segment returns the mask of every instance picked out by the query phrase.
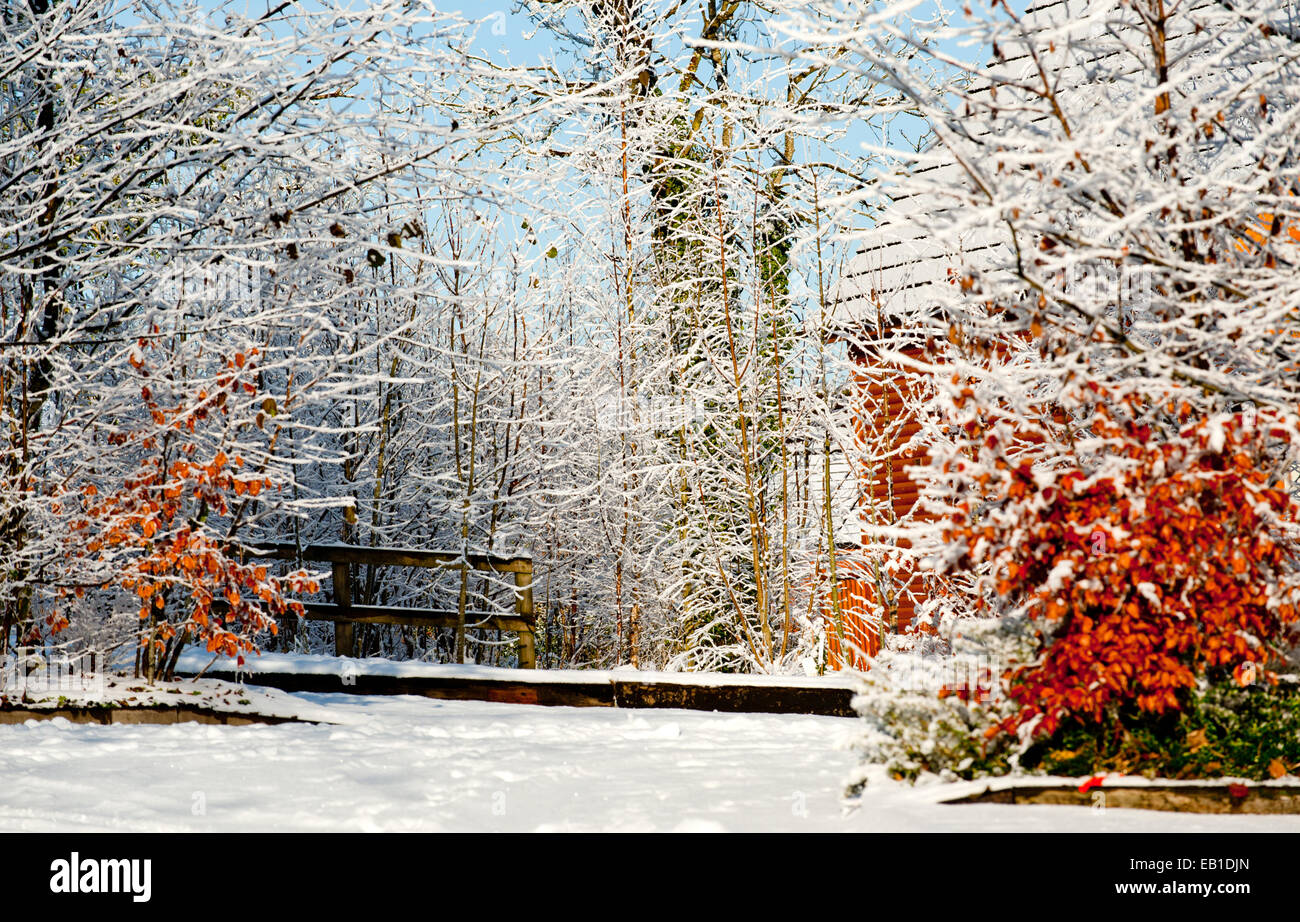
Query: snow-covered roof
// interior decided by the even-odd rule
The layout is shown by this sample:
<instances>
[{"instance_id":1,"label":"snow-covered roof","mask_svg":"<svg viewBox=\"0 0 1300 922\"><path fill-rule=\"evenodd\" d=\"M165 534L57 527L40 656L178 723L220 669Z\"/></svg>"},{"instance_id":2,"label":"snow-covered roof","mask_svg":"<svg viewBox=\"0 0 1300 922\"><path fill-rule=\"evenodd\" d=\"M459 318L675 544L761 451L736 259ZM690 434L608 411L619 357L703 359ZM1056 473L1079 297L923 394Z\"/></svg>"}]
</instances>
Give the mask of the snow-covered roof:
<instances>
[{"instance_id":1,"label":"snow-covered roof","mask_svg":"<svg viewBox=\"0 0 1300 922\"><path fill-rule=\"evenodd\" d=\"M934 310L950 290L952 269L960 264L988 269L1010 254L1005 227L998 225L968 226L953 239L942 240L933 229L950 223L957 200L952 190L971 187L967 169L938 141L919 156L910 173L909 192L891 198L837 285L833 322L838 328L869 327L906 328L908 319ZM1020 20L1036 46L1032 55L1017 29L1009 28L999 47L1002 57L985 70L989 76L1001 80L1041 82L1040 65L1057 88L1060 105L1079 124L1093 124L1121 109L1148 74L1143 60L1129 49L1147 42L1135 13L1116 4L1090 4L1089 0L1054 0L1030 8ZM1189 0L1189 5L1170 31L1170 58L1180 53L1190 36L1203 36L1191 23L1231 14L1216 0ZM994 145L1001 139L989 131L969 137L972 146ZM988 93L990 80L984 79L970 90L974 94ZM1049 116L1041 116L1046 134Z\"/></svg>"}]
</instances>

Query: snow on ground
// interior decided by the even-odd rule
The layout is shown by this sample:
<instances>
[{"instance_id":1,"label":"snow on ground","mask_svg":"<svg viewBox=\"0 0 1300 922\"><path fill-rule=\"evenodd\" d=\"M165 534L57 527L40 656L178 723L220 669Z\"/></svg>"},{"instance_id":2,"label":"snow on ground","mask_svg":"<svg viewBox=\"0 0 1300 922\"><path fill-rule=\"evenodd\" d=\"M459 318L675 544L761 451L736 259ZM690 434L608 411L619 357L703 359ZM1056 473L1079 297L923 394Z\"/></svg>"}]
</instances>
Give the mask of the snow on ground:
<instances>
[{"instance_id":1,"label":"snow on ground","mask_svg":"<svg viewBox=\"0 0 1300 922\"><path fill-rule=\"evenodd\" d=\"M656 710L585 709L320 693L295 696L328 712L338 725L286 724L275 726L97 726L55 720L0 727L0 831L376 831L380 830L845 831L891 830L1300 831L1300 817L1208 816L1050 806L942 805L934 801L982 786L873 784L858 809L846 814L839 797L856 756L843 745L860 729L857 721L843 718Z\"/></svg>"}]
</instances>

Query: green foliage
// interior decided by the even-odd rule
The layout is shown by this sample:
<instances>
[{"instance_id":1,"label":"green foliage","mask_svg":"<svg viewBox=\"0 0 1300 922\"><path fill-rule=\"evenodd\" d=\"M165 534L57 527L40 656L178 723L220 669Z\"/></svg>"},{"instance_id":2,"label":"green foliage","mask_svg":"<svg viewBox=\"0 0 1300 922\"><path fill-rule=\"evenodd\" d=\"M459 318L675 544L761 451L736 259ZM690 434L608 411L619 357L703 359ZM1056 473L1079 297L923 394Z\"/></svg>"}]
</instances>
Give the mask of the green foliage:
<instances>
[{"instance_id":1,"label":"green foliage","mask_svg":"<svg viewBox=\"0 0 1300 922\"><path fill-rule=\"evenodd\" d=\"M867 763L884 766L887 775L897 780L915 780L926 772L951 780L1008 774L1018 769L1019 739L997 728L1015 709L1015 704L999 692L994 664L1027 651L1032 636L1029 625L1021 618L944 620L937 636L890 637L866 674L854 707L865 717L869 729L857 746Z\"/></svg>"},{"instance_id":2,"label":"green foliage","mask_svg":"<svg viewBox=\"0 0 1300 922\"><path fill-rule=\"evenodd\" d=\"M1051 774L1078 776L1087 774L1120 773L1183 779L1229 777L1263 780L1285 773L1300 774L1300 684L1239 686L1229 681L1197 689L1184 710L1157 716L1135 712L1120 715L1112 729L1076 721L1065 724L1049 738L1031 747L1020 760L1025 768Z\"/></svg>"},{"instance_id":3,"label":"green foliage","mask_svg":"<svg viewBox=\"0 0 1300 922\"><path fill-rule=\"evenodd\" d=\"M913 781L923 774L930 773L952 780L1009 774L1014 768L1014 739L1004 733L986 736L1004 715L994 702L965 702L955 697L940 698L932 693L899 694L876 712L877 732L870 737L866 746L868 761L880 761L893 779Z\"/></svg>"},{"instance_id":4,"label":"green foliage","mask_svg":"<svg viewBox=\"0 0 1300 922\"><path fill-rule=\"evenodd\" d=\"M1262 780L1300 773L1300 682L1293 678L1242 686L1224 672L1188 691L1179 710L1156 715L1132 705L1109 713L1100 723L1072 717L1047 737L1034 738L1027 728L1016 735L1003 729L1005 718L1019 706L999 690L993 664L1026 659L1032 639L1032 624L1020 617L944 620L935 637L901 650L902 638L892 638L865 675L855 706L869 727L857 746L866 764L881 766L889 778L912 781L927 773L951 780L1024 773L1075 777L1112 773L1179 779L1234 778Z\"/></svg>"}]
</instances>

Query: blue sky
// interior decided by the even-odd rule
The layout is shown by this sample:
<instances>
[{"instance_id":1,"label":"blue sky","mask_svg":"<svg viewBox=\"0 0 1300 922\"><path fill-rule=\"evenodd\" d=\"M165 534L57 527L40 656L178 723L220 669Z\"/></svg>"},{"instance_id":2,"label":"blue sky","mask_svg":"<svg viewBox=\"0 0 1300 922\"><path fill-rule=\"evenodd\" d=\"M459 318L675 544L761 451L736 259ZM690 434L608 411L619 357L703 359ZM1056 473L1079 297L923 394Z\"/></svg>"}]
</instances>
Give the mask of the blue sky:
<instances>
[{"instance_id":1,"label":"blue sky","mask_svg":"<svg viewBox=\"0 0 1300 922\"><path fill-rule=\"evenodd\" d=\"M463 1L456 8L467 18L481 21L476 46L483 56L518 65L530 65L559 54L562 62L565 50L554 37L536 27L526 14L518 12L516 0L480 0L468 3ZM988 56L987 51L953 45L943 47L943 51L954 58L977 61ZM844 139L846 144L862 144L866 139L865 133L859 136L850 129L850 135ZM928 0L917 9L917 15L924 16L934 9L934 3ZM1019 14L1032 0L1011 0L1010 5ZM961 0L946 0L950 8L960 8ZM904 129L908 137L919 132ZM894 139L891 143L900 143L902 137ZM977 2L972 2L973 9L981 5Z\"/></svg>"},{"instance_id":2,"label":"blue sky","mask_svg":"<svg viewBox=\"0 0 1300 922\"><path fill-rule=\"evenodd\" d=\"M544 34L535 34L535 29L527 16L516 12L516 0L477 0L477 2L461 3L458 8L466 18L482 20L484 25L480 33L479 47L486 54L518 64L534 63L556 50L551 38ZM1010 6L1019 13L1029 5L1030 0L1011 0ZM956 57L970 55L970 50L951 47L944 50ZM931 3L921 6L921 12L933 7ZM953 0L949 0L949 5L954 6Z\"/></svg>"},{"instance_id":3,"label":"blue sky","mask_svg":"<svg viewBox=\"0 0 1300 922\"><path fill-rule=\"evenodd\" d=\"M442 4L442 9L458 9L464 17L482 22L477 48L487 55L517 64L535 63L558 50L552 38L544 33L539 34L527 16L517 12L517 0L462 0L458 3L454 2ZM245 0L242 4L237 1L230 6L241 7L251 16L259 14L269 6L268 0ZM223 6L222 0L199 0L198 6L211 9ZM1029 0L1011 0L1012 8L1022 12ZM958 0L948 0L949 6L960 6ZM961 49L949 48L949 53L962 54ZM926 10L932 4L926 3L919 9Z\"/></svg>"}]
</instances>

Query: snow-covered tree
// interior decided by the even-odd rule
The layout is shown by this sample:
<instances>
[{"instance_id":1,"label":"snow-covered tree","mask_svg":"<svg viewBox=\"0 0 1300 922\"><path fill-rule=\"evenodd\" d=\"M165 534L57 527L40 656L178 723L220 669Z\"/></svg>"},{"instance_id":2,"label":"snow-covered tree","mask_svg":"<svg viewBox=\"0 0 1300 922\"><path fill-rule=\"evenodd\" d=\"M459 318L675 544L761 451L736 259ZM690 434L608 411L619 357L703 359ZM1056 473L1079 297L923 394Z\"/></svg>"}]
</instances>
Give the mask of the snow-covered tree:
<instances>
[{"instance_id":1,"label":"snow-covered tree","mask_svg":"<svg viewBox=\"0 0 1300 922\"><path fill-rule=\"evenodd\" d=\"M862 555L881 564L880 607L904 593L915 593L922 628L943 635L920 646L949 652L967 647L960 615L997 614L1008 631L997 666L1017 706L992 723L1048 734L1071 720L1102 726L1189 706L1194 691L1225 678L1248 682L1281 663L1294 640L1297 533L1292 485L1300 360L1297 307L1300 45L1293 3L1138 0L1060 0L1020 12L1001 1L910 20L921 4L810 3L784 22L789 33L848 48L854 61L917 106L927 137L918 150L899 143L883 154L896 162L872 187L886 204L876 225L857 233L861 248L840 287L837 329L855 341L861 363L860 417L877 421L871 401L892 400L889 425L869 425L858 454L871 513ZM876 489L881 463L906 469L917 487L902 503ZM886 42L911 43L916 54L899 57Z\"/></svg>"},{"instance_id":2,"label":"snow-covered tree","mask_svg":"<svg viewBox=\"0 0 1300 922\"><path fill-rule=\"evenodd\" d=\"M810 654L810 609L826 532L812 506L820 503L823 470L809 468L810 445L822 455L826 399L815 340L798 335L825 302L835 245L823 235L826 260L819 266L817 246L795 249L801 228L814 227L839 190L860 176L859 158L834 150L867 90L859 79L789 60L794 45L772 45L769 4L729 3L689 9L673 3L620 4L540 3L531 7L540 21L568 42L588 74L567 87L587 100L582 128L565 134L564 158L583 171L577 188L593 210L583 226L564 229L581 240L600 227L602 260L570 263L570 273L581 273L578 315L594 352L591 378L577 386L601 406L603 436L581 450L599 453L584 470L599 471L595 531L614 583L597 583L614 612L613 633L619 661L638 659L635 637L658 648L654 659L682 668L775 669ZM578 240L559 250L582 253Z\"/></svg>"},{"instance_id":3,"label":"snow-covered tree","mask_svg":"<svg viewBox=\"0 0 1300 922\"><path fill-rule=\"evenodd\" d=\"M176 406L141 406L140 349L164 349L166 385L153 392L183 395L191 408L217 398L227 358L258 355L252 407L222 434L253 470L284 486L274 497L244 497L220 518L226 541L281 534L310 511L346 503L331 487L342 432L357 433L356 423L331 417L331 407L386 378L375 350L402 327L373 323L359 291L384 287L382 301L395 302L410 280L404 273L384 279L375 270L399 254L412 231L392 218L434 195L443 202L480 192L457 151L476 149L489 126L456 123L455 106L467 89L486 94L498 73L463 50L473 26L424 3L278 5L251 17L236 3L199 10L163 2L6 2L0 56L4 117L0 124L0 329L0 416L3 420L0 532L7 567L0 583L4 641L35 632L53 590L92 586L100 577L63 554L75 509L58 498L90 485L112 497L137 473L144 441L161 436Z\"/></svg>"},{"instance_id":4,"label":"snow-covered tree","mask_svg":"<svg viewBox=\"0 0 1300 922\"><path fill-rule=\"evenodd\" d=\"M785 24L791 32L850 48L855 59L916 106L930 138L920 153L894 150L899 169L881 177L876 190L892 201L880 226L860 233L864 248L839 294L852 319L844 325L877 362L915 372L913 454L941 456L953 422L925 409L934 389L971 390L1010 421L1072 411L1070 381L1102 381L1117 398L1139 393L1159 432L1173 431L1158 418L1165 399L1185 400L1206 414L1251 404L1293 410L1297 403L1296 257L1300 252L1296 136L1297 38L1291 4L1166 3L1161 0L1064 0L1019 15L1004 3L942 15L930 26L899 17L915 5L813 4ZM900 59L886 42L911 42L917 53ZM991 59L988 65L963 62L983 49Z\"/></svg>"}]
</instances>

